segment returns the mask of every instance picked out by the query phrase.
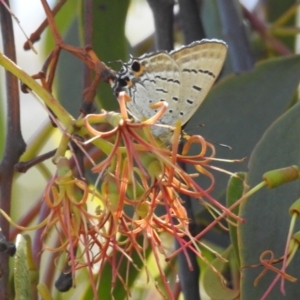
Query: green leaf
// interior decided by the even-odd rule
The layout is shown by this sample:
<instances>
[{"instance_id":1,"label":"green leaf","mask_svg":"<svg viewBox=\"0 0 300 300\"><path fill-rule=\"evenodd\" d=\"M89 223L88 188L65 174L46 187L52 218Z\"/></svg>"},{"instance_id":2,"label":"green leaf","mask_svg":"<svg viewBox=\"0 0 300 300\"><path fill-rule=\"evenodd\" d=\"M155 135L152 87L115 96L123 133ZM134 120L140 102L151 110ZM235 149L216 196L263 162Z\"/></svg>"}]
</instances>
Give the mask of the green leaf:
<instances>
[{"instance_id":1,"label":"green leaf","mask_svg":"<svg viewBox=\"0 0 300 300\"><path fill-rule=\"evenodd\" d=\"M235 174L237 177L232 176L229 181L228 183L226 199L227 207L229 207L235 203L236 201L242 197L244 189L244 185L245 173L240 172ZM229 224L229 228L230 236L233 247L234 252L239 265L240 265L238 245L237 230L237 226L233 226L230 222ZM237 206L236 208L231 211L237 215L238 215L239 211L239 207ZM232 222L237 222L231 218L230 218Z\"/></svg>"},{"instance_id":2,"label":"green leaf","mask_svg":"<svg viewBox=\"0 0 300 300\"><path fill-rule=\"evenodd\" d=\"M203 6L201 10L201 15L205 32L207 36L207 37L211 37L215 38L222 39L223 36L222 27L221 21L219 15L217 3L216 4L217 0L207 0L203 1Z\"/></svg>"},{"instance_id":3,"label":"green leaf","mask_svg":"<svg viewBox=\"0 0 300 300\"><path fill-rule=\"evenodd\" d=\"M62 104L66 110L70 113L76 118L79 116L83 98L83 82L84 66L83 62L76 57L64 51L61 51L60 56L59 63L57 67L57 74L55 84L57 88L58 99ZM76 17L70 25L64 37L65 42L72 45L80 45L79 33L78 24L78 18Z\"/></svg>"},{"instance_id":4,"label":"green leaf","mask_svg":"<svg viewBox=\"0 0 300 300\"><path fill-rule=\"evenodd\" d=\"M257 64L253 71L238 75L232 75L225 78L213 88L207 98L193 117L185 129L190 134L200 134L210 141L226 144L232 147L231 151L223 147L217 147L217 157L230 159L237 158L249 157L253 149L265 131L287 108L295 92L299 82L300 76L300 56L291 56L287 57L267 60ZM228 175L221 174L219 172L215 174L216 182L216 188L213 195L217 195L224 191L226 187ZM223 163L219 163L218 166L232 172L236 172L246 169L247 160L243 163L237 163L233 164ZM205 124L205 126L199 129L199 124Z\"/></svg>"},{"instance_id":5,"label":"green leaf","mask_svg":"<svg viewBox=\"0 0 300 300\"><path fill-rule=\"evenodd\" d=\"M281 257L284 253L285 246L290 222L289 208L294 201L299 198L300 188L299 180L283 185L273 189L263 189L257 192L241 205L240 210L240 216L246 220L246 224L239 224L239 234L241 266L247 266L259 263L259 257L266 250L270 250L274 253L275 259ZM262 181L262 175L267 171L292 165L300 165L300 134L299 130L300 126L300 104L297 104L278 119L265 133L257 145L250 158L247 183L251 188ZM270 285L271 281L275 278L276 274L270 271L264 275L255 288L252 283L258 275L263 269L262 267L242 269L241 283L242 299L259 299ZM298 283L285 282L286 292L285 298L279 291L279 282L273 289L268 298L273 300L286 298L287 299L300 299L300 291ZM286 271L290 275L300 279L300 256L296 254ZM294 231L300 230L299 221ZM277 264L273 267L280 268L282 264Z\"/></svg>"},{"instance_id":6,"label":"green leaf","mask_svg":"<svg viewBox=\"0 0 300 300\"><path fill-rule=\"evenodd\" d=\"M128 60L128 43L125 36L125 23L130 0L93 0L93 32L92 43L94 51L96 52L101 61L108 62L119 60ZM101 107L107 110L112 110L118 108L118 103L109 85L105 83L100 83L97 92ZM118 64L116 68L120 68L120 64Z\"/></svg>"},{"instance_id":7,"label":"green leaf","mask_svg":"<svg viewBox=\"0 0 300 300\"><path fill-rule=\"evenodd\" d=\"M14 271L14 283L15 287L16 299L21 300L28 300L32 299L31 292L30 278L30 274L27 262L27 241L23 236L19 234L17 237L17 247L15 256Z\"/></svg>"},{"instance_id":8,"label":"green leaf","mask_svg":"<svg viewBox=\"0 0 300 300\"><path fill-rule=\"evenodd\" d=\"M239 294L239 290L236 290L228 288L221 279L212 268L208 267L204 270L203 279L203 286L210 299L217 300L232 300L237 298ZM214 268L221 273L225 271L228 266L228 262L222 262L219 258L215 258L215 260L211 263ZM222 253L222 257L229 260L233 259L232 254L233 247L230 247Z\"/></svg>"}]
</instances>

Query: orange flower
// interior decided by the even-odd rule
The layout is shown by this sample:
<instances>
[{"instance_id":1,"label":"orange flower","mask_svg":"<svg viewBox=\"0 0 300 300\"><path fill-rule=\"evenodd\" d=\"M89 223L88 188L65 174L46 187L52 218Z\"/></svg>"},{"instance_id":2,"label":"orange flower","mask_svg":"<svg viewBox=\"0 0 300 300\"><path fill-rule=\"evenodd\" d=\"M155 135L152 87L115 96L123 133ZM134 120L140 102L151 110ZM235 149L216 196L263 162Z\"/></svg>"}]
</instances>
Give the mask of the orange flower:
<instances>
[{"instance_id":1,"label":"orange flower","mask_svg":"<svg viewBox=\"0 0 300 300\"><path fill-rule=\"evenodd\" d=\"M158 126L157 121L168 107L164 101L155 106L161 108L155 116L140 123L135 123L128 117L125 106L127 96L121 93L119 97L121 112L120 114L104 112L98 115L89 115L85 117L84 124L90 135L90 140L102 150L107 152L107 157L93 167L92 171L99 174L97 182L101 181L100 196L103 202L102 218L106 220L99 228L99 234L106 242L99 252L99 260L101 264L99 275L101 278L104 262L108 259L113 270L113 282L118 278L125 282L120 276L118 269L121 260L126 259L129 265L135 265L131 258L131 254L136 251L147 270L145 252L150 245L155 258L158 269L169 297L172 297L158 257L164 254L166 261L179 252L168 254L164 248L159 235L164 232L170 234L176 238L181 246L180 251L186 252L186 248L190 248L201 258L205 260L197 246L197 239L191 236L188 229L189 221L180 196L182 193L199 200L207 206L211 207L216 211L221 211L225 217L230 216L237 220L241 220L209 195L215 184L213 175L207 170L215 154L214 147L199 136L190 137L184 147L182 154L177 154L181 131L181 125L177 123L175 128L171 128L174 132L171 150L151 133L152 126ZM211 185L204 190L180 167L180 163L193 165L197 171L211 180ZM104 122L111 124L112 130L105 132L98 131L91 125ZM196 143L202 148L198 155L191 156L187 155L191 145ZM116 252L120 252L122 259L117 260ZM140 235L144 237L142 243L138 242ZM185 235L190 238L189 243L184 239Z\"/></svg>"}]
</instances>

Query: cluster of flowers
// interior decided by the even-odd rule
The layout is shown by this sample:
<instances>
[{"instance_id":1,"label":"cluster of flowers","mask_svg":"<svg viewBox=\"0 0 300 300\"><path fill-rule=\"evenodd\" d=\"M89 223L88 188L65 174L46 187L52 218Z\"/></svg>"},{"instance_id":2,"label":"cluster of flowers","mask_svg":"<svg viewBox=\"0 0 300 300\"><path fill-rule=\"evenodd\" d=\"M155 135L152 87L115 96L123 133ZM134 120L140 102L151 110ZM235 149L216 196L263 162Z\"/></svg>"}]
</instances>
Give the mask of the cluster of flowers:
<instances>
[{"instance_id":1,"label":"cluster of flowers","mask_svg":"<svg viewBox=\"0 0 300 300\"><path fill-rule=\"evenodd\" d=\"M110 113L104 111L100 114L87 115L82 122L89 135L88 143L92 143L106 154L104 159L92 167L92 172L99 174L96 187L90 188L84 180L74 178L67 158L61 157L58 161L58 173L48 185L45 191L45 200L50 210L43 236L45 240L52 228L59 231L60 245L55 248L44 247L52 251L68 253L69 263L73 276L77 268L88 267L91 277L93 277L92 267L98 262L99 274L100 279L106 263L110 264L113 276L112 281L120 280L126 289L126 279L121 276L118 270L125 261L129 268L138 265L132 258L135 253L147 271L146 250L150 247L154 256L160 275L167 291L169 287L159 260L162 254L167 261L180 251L186 252L188 248L195 252L200 258L204 259L198 246L200 235L193 237L188 230L189 220L181 196L185 195L199 200L219 213L222 218L228 216L238 219L232 212L224 207L209 195L214 186L214 177L207 169L215 154L214 147L200 136L190 136L183 147L182 153L178 155L178 147L182 133L180 123L173 130L172 147L167 147L152 134L151 128L166 108L164 103L160 103L161 109L155 117L140 123L135 123L128 117L125 106L126 95L121 93L119 97L121 113ZM178 242L181 249L171 252L167 252L161 239L161 233L171 234ZM200 175L207 176L212 183L206 189L202 189L193 178ZM95 129L99 123L109 123L113 129L103 132ZM87 202L92 198L99 206L94 213L89 212ZM181 167L182 164L193 165L198 174L189 174ZM198 155L188 155L190 147L195 144L201 149Z\"/></svg>"}]
</instances>

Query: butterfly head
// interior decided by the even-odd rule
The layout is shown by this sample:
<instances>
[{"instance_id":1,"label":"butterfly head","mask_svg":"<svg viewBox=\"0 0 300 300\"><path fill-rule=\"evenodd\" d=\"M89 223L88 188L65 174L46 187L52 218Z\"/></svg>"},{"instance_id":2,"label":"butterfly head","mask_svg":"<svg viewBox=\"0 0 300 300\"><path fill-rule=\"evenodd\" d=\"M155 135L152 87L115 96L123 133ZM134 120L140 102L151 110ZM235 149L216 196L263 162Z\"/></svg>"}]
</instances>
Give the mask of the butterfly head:
<instances>
[{"instance_id":1,"label":"butterfly head","mask_svg":"<svg viewBox=\"0 0 300 300\"><path fill-rule=\"evenodd\" d=\"M132 87L139 79L139 76L144 73L146 67L135 58L131 57L131 58L128 63L123 63L123 65L119 72L117 73L116 78L114 82L113 89L114 92L117 96L121 91L125 91L128 95L128 89Z\"/></svg>"}]
</instances>

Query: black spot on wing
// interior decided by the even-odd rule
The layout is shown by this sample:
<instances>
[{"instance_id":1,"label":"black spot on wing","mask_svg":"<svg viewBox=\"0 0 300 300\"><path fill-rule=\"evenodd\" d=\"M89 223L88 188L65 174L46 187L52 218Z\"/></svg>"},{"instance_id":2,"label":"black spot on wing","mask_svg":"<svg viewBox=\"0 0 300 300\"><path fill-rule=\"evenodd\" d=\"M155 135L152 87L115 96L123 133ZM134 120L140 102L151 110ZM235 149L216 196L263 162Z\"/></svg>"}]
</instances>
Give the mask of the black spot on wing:
<instances>
[{"instance_id":1,"label":"black spot on wing","mask_svg":"<svg viewBox=\"0 0 300 300\"><path fill-rule=\"evenodd\" d=\"M174 96L173 95L172 100L173 100L177 102L178 102L179 98Z\"/></svg>"},{"instance_id":2,"label":"black spot on wing","mask_svg":"<svg viewBox=\"0 0 300 300\"><path fill-rule=\"evenodd\" d=\"M183 113L182 111L178 113L182 116L184 115L184 112Z\"/></svg>"},{"instance_id":3,"label":"black spot on wing","mask_svg":"<svg viewBox=\"0 0 300 300\"><path fill-rule=\"evenodd\" d=\"M192 103L195 102L189 99L187 99L186 102L190 104L194 104Z\"/></svg>"},{"instance_id":4,"label":"black spot on wing","mask_svg":"<svg viewBox=\"0 0 300 300\"><path fill-rule=\"evenodd\" d=\"M143 84L148 81L151 83L157 84L155 83L157 82L153 79L150 80L149 78L146 78L142 80L141 83L142 84Z\"/></svg>"},{"instance_id":5,"label":"black spot on wing","mask_svg":"<svg viewBox=\"0 0 300 300\"><path fill-rule=\"evenodd\" d=\"M183 69L182 72L193 73L197 74L198 72L204 74L205 74L214 78L216 77L215 74L208 70L204 70L200 69L198 71L194 69Z\"/></svg>"},{"instance_id":6,"label":"black spot on wing","mask_svg":"<svg viewBox=\"0 0 300 300\"><path fill-rule=\"evenodd\" d=\"M167 80L167 78L159 76L160 75L157 75L153 78L159 79L165 81Z\"/></svg>"},{"instance_id":7,"label":"black spot on wing","mask_svg":"<svg viewBox=\"0 0 300 300\"><path fill-rule=\"evenodd\" d=\"M134 61L131 66L132 70L135 72L139 72L141 68L141 64L139 62L135 61Z\"/></svg>"},{"instance_id":8,"label":"black spot on wing","mask_svg":"<svg viewBox=\"0 0 300 300\"><path fill-rule=\"evenodd\" d=\"M180 85L180 81L179 80L175 80L171 78L166 81L168 82L172 82L176 84Z\"/></svg>"},{"instance_id":9,"label":"black spot on wing","mask_svg":"<svg viewBox=\"0 0 300 300\"><path fill-rule=\"evenodd\" d=\"M216 77L213 73L208 70L204 70L200 69L197 71L200 73L206 74L214 78Z\"/></svg>"},{"instance_id":10,"label":"black spot on wing","mask_svg":"<svg viewBox=\"0 0 300 300\"><path fill-rule=\"evenodd\" d=\"M182 72L194 73L197 74L197 70L193 69L183 69Z\"/></svg>"},{"instance_id":11,"label":"black spot on wing","mask_svg":"<svg viewBox=\"0 0 300 300\"><path fill-rule=\"evenodd\" d=\"M166 94L169 92L161 88L156 89L157 92L167 93Z\"/></svg>"},{"instance_id":12,"label":"black spot on wing","mask_svg":"<svg viewBox=\"0 0 300 300\"><path fill-rule=\"evenodd\" d=\"M201 91L201 87L194 85L193 84L192 88L198 91Z\"/></svg>"},{"instance_id":13,"label":"black spot on wing","mask_svg":"<svg viewBox=\"0 0 300 300\"><path fill-rule=\"evenodd\" d=\"M175 80L171 78L168 79L168 78L160 76L161 75L157 75L153 78L158 79L163 81L172 82L179 85L180 83L180 81L179 80Z\"/></svg>"}]
</instances>

